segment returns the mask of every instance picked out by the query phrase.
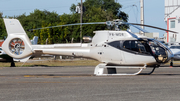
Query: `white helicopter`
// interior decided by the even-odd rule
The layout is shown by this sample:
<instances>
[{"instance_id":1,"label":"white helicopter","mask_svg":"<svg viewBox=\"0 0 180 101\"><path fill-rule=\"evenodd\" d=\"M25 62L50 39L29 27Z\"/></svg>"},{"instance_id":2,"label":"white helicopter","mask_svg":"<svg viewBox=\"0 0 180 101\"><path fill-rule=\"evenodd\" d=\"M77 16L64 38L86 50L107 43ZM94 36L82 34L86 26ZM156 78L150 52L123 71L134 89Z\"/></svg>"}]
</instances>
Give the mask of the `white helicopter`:
<instances>
[{"instance_id":1,"label":"white helicopter","mask_svg":"<svg viewBox=\"0 0 180 101\"><path fill-rule=\"evenodd\" d=\"M172 52L163 44L158 41L154 39L151 39L147 37L139 35L136 35L129 31L123 31L119 30L118 26L122 24L128 24L142 31L145 31L138 27L123 21L119 20L103 22L93 23L86 23L61 25L57 27L64 26L74 25L87 24L106 24L109 26L115 26L116 30L113 31L111 30L94 31L95 34L93 38L91 43L83 43L63 44L41 45L32 45L26 33L20 23L17 19L8 19L4 18L4 20L8 36L4 43L3 42L2 48L8 55L19 60L24 59L29 59L30 56L34 54L43 54L62 55L80 57L89 58L97 60L101 62L100 64L95 67L94 74L99 76L100 75L136 75L140 73L144 69L149 67L153 70L148 74L150 74L158 67L163 63L167 63L173 56ZM116 68L136 68L140 70L135 73L129 74L127 73L123 74L119 74L116 72ZM103 73L105 68L107 68L107 74Z\"/></svg>"}]
</instances>

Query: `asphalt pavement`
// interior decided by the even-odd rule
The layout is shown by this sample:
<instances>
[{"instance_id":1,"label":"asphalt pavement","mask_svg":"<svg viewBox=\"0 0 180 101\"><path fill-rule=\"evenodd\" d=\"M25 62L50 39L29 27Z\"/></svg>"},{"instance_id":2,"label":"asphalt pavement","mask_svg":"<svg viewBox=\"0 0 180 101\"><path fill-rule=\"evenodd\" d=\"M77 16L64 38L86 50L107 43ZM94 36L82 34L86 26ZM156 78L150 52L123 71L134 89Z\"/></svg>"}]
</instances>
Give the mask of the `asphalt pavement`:
<instances>
[{"instance_id":1,"label":"asphalt pavement","mask_svg":"<svg viewBox=\"0 0 180 101\"><path fill-rule=\"evenodd\" d=\"M157 68L153 74L149 75L125 76L94 76L93 73L95 67L74 67L76 66L68 67L42 67L36 66L38 67L0 67L0 101L180 101L180 95L179 97L180 87L180 67L172 67L174 68L167 67L163 67Z\"/></svg>"}]
</instances>

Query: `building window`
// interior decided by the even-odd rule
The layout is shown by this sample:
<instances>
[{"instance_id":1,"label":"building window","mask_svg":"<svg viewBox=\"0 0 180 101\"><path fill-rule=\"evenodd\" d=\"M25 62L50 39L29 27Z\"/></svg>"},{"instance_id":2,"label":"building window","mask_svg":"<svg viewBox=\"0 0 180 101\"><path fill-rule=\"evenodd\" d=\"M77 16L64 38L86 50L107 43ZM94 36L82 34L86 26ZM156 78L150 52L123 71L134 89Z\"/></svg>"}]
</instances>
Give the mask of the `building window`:
<instances>
[{"instance_id":1,"label":"building window","mask_svg":"<svg viewBox=\"0 0 180 101\"><path fill-rule=\"evenodd\" d=\"M175 21L174 20L172 21L171 22L170 28L175 28Z\"/></svg>"}]
</instances>

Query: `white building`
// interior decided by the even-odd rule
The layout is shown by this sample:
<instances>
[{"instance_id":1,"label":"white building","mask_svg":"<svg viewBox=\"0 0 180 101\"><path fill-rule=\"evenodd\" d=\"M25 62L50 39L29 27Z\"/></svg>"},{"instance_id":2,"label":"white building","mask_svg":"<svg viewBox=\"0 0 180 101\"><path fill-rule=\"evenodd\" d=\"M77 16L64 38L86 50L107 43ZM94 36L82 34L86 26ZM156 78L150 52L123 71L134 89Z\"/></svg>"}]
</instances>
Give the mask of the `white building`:
<instances>
[{"instance_id":1,"label":"white building","mask_svg":"<svg viewBox=\"0 0 180 101\"><path fill-rule=\"evenodd\" d=\"M157 39L159 39L159 33L157 32L153 32L151 33L144 33L145 35L146 36L150 38ZM138 33L134 33L136 34L140 34L140 32Z\"/></svg>"},{"instance_id":2,"label":"white building","mask_svg":"<svg viewBox=\"0 0 180 101\"><path fill-rule=\"evenodd\" d=\"M171 30L173 31L180 32L180 0L165 0L165 15L164 19L167 25L167 30ZM180 43L180 35L178 34L173 33L169 32L168 32L164 35L165 39L165 42L175 43L176 42Z\"/></svg>"},{"instance_id":3,"label":"white building","mask_svg":"<svg viewBox=\"0 0 180 101\"><path fill-rule=\"evenodd\" d=\"M151 33L145 33L145 37L146 36L150 38L158 39L159 37L159 33L157 32L153 32Z\"/></svg>"}]
</instances>

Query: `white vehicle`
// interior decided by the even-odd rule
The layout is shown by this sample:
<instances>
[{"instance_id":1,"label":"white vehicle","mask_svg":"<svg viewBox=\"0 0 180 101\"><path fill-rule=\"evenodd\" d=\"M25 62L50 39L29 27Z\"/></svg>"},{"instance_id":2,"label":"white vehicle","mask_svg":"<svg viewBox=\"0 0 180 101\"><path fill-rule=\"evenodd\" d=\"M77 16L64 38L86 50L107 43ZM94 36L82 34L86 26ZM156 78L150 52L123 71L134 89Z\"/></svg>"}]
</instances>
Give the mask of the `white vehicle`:
<instances>
[{"instance_id":1,"label":"white vehicle","mask_svg":"<svg viewBox=\"0 0 180 101\"><path fill-rule=\"evenodd\" d=\"M172 52L174 55L173 59L176 60L180 60L180 45L173 45L169 47Z\"/></svg>"},{"instance_id":2,"label":"white vehicle","mask_svg":"<svg viewBox=\"0 0 180 101\"><path fill-rule=\"evenodd\" d=\"M170 61L170 66L173 66L173 61L180 61L180 45L173 45L169 46L170 49L174 55L174 56L171 62Z\"/></svg>"},{"instance_id":3,"label":"white vehicle","mask_svg":"<svg viewBox=\"0 0 180 101\"><path fill-rule=\"evenodd\" d=\"M20 23L17 19L4 19L5 24L8 35L7 39L5 41L2 46L3 50L10 56L17 59L21 60L22 59L28 59L31 55L36 54L43 54L62 55L79 57L90 58L95 59L101 62L100 64L96 66L94 73L96 75L136 75L140 73L143 69L148 68L152 68L152 72L149 73L153 72L155 68L159 67L159 65L163 63L167 63L173 56L172 52L163 44L158 41L154 39L150 39L147 37L139 35L136 35L131 32L127 31L121 31L118 29L118 25L123 24L128 24L128 23L120 21L120 20L104 22L102 23L99 22L98 24L106 24L111 26L115 26L117 28L114 31L110 30L94 31L95 34L93 38L91 43L85 43L63 44L41 45L32 45L26 33ZM135 68L140 69L137 73L129 74L116 74L116 68ZM104 68L107 68L108 74L104 74ZM140 30L143 31L142 29L136 26L132 25ZM69 24L72 25L78 25L76 24ZM67 25L61 25L64 26L69 26ZM89 23L87 24L91 24L93 23Z\"/></svg>"}]
</instances>

